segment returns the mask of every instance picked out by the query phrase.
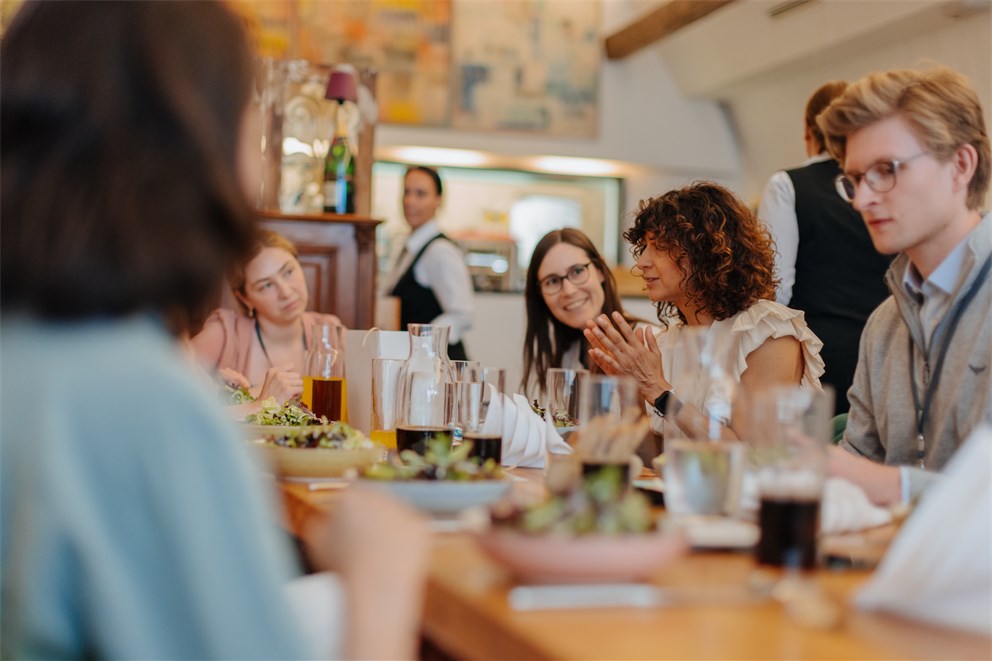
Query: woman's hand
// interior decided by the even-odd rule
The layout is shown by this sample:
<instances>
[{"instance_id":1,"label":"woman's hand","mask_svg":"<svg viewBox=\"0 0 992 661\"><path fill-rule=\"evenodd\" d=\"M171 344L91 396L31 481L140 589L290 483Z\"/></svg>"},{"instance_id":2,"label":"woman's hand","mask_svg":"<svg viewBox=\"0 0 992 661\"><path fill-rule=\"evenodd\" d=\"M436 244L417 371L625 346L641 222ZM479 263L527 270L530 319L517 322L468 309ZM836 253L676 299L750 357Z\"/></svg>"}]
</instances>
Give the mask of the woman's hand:
<instances>
[{"instance_id":1,"label":"woman's hand","mask_svg":"<svg viewBox=\"0 0 992 661\"><path fill-rule=\"evenodd\" d=\"M633 329L619 312L613 312L615 327L605 313L589 322L584 334L590 345L589 355L607 374L623 374L633 377L638 385L639 394L648 402L652 402L665 391L673 388L665 378L659 349L648 328Z\"/></svg>"},{"instance_id":2,"label":"woman's hand","mask_svg":"<svg viewBox=\"0 0 992 661\"><path fill-rule=\"evenodd\" d=\"M225 367L221 367L216 372L217 378L223 383L236 388L242 388L249 390L251 386L250 382L245 376L233 369Z\"/></svg>"},{"instance_id":3,"label":"woman's hand","mask_svg":"<svg viewBox=\"0 0 992 661\"><path fill-rule=\"evenodd\" d=\"M332 517L313 518L304 534L308 556L318 569L337 571L345 586L349 616L345 652L345 658L382 659L415 659L416 655L424 587L431 543L431 536L424 518L408 506L379 491L356 486L345 490L337 500ZM397 544L402 544L402 553L396 553Z\"/></svg>"},{"instance_id":4,"label":"woman's hand","mask_svg":"<svg viewBox=\"0 0 992 661\"><path fill-rule=\"evenodd\" d=\"M262 400L272 396L281 404L302 395L303 389L303 381L301 375L291 370L294 365L290 364L280 368L269 368L266 372L263 383L255 399Z\"/></svg>"}]
</instances>

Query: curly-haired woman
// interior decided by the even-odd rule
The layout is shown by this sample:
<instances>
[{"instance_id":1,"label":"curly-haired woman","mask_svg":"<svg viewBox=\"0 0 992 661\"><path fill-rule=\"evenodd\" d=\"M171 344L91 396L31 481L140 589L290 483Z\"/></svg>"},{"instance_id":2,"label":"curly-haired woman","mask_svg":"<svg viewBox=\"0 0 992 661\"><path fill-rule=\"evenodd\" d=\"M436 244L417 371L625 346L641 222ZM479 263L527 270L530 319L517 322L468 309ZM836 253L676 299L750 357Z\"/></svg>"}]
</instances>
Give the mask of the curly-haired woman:
<instances>
[{"instance_id":1,"label":"curly-haired woman","mask_svg":"<svg viewBox=\"0 0 992 661\"><path fill-rule=\"evenodd\" d=\"M686 379L698 366L673 367L673 350L683 327L710 327L711 336L720 340L729 351L728 371L747 389L776 384L797 384L818 389L824 363L818 355L823 343L808 329L802 313L775 302L774 249L769 235L752 212L725 187L703 181L642 202L631 227L624 235L637 259L636 267L645 283L647 295L656 305L664 330L656 335L656 342L644 342L644 329L633 330L619 315L597 317L584 333L592 346L589 356L607 372L629 374L637 380L641 396L662 414L671 395L678 396L680 379ZM682 323L671 324L666 320L676 316Z\"/></svg>"}]
</instances>

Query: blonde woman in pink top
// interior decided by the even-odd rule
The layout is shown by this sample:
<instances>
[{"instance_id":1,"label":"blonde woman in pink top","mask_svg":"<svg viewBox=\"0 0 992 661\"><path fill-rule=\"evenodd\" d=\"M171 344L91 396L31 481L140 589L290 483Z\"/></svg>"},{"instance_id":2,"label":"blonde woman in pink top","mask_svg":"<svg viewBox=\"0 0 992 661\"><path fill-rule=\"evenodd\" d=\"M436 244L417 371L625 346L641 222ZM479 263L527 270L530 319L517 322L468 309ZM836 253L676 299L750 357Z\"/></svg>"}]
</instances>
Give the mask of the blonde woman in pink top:
<instances>
[{"instance_id":1,"label":"blonde woman in pink top","mask_svg":"<svg viewBox=\"0 0 992 661\"><path fill-rule=\"evenodd\" d=\"M255 251L247 261L237 265L230 277L231 288L241 310L219 309L214 311L191 342L197 357L204 366L229 383L245 386L259 400L274 396L281 403L300 396L303 389L302 372L307 351L311 344L311 327L313 323L342 324L336 316L306 311L309 295L306 281L293 244L281 235L271 230L261 229Z\"/></svg>"}]
</instances>

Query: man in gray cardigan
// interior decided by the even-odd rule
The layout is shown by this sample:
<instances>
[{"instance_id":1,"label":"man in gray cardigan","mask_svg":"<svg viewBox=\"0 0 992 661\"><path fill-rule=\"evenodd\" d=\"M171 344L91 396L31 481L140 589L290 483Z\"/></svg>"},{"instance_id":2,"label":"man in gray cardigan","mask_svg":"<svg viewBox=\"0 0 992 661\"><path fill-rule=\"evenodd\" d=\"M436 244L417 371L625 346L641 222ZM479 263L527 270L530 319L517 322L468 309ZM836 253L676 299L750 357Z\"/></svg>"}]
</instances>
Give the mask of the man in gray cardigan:
<instances>
[{"instance_id":1,"label":"man in gray cardigan","mask_svg":"<svg viewBox=\"0 0 992 661\"><path fill-rule=\"evenodd\" d=\"M855 83L823 112L818 121L830 151L844 167L837 181L838 192L861 213L876 249L883 254L898 254L885 277L891 294L870 317L860 342L858 363L850 395L849 421L840 447L832 450L830 472L859 484L873 501L887 505L912 499L932 480L971 431L987 417L992 406L992 282L992 215L980 211L990 180L990 145L980 102L966 78L944 68L925 71L876 72Z\"/></svg>"}]
</instances>

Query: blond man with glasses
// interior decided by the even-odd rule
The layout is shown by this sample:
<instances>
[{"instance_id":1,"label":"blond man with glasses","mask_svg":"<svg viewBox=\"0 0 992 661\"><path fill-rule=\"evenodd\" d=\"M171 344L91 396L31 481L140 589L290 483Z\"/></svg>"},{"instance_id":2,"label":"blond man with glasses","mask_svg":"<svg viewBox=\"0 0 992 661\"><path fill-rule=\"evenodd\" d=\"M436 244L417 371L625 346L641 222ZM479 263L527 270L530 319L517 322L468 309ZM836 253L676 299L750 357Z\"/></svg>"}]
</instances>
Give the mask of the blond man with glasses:
<instances>
[{"instance_id":1,"label":"blond man with glasses","mask_svg":"<svg viewBox=\"0 0 992 661\"><path fill-rule=\"evenodd\" d=\"M892 295L871 315L862 337L854 383L850 392L850 416L843 440L832 456L832 472L859 483L876 503L892 504L913 498L920 493L992 407L992 276L992 217L981 209L990 181L990 145L980 102L968 81L958 73L942 68L926 71L901 70L872 74L854 84L817 119L829 149L844 169L836 181L838 193L860 213L879 253L897 255L885 277Z\"/></svg>"}]
</instances>

